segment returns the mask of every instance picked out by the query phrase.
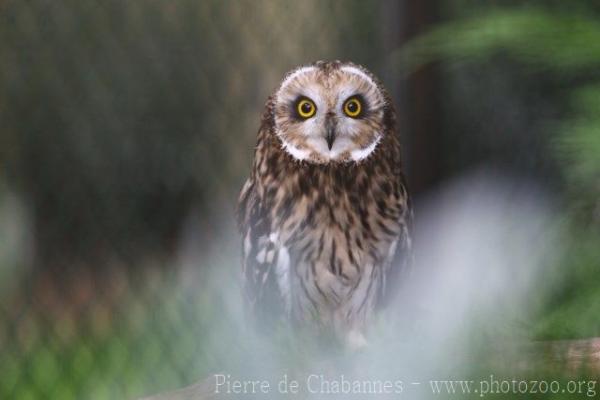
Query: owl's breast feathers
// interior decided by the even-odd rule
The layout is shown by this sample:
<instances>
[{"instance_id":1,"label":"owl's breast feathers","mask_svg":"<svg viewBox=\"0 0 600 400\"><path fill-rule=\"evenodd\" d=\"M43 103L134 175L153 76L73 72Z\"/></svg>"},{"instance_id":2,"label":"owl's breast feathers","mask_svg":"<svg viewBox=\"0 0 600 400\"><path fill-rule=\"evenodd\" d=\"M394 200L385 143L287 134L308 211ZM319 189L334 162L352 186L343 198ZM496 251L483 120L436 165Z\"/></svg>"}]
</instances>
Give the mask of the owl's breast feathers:
<instances>
[{"instance_id":1,"label":"owl's breast feathers","mask_svg":"<svg viewBox=\"0 0 600 400\"><path fill-rule=\"evenodd\" d=\"M410 204L401 169L399 144L394 134L387 134L371 156L360 163L319 165L296 161L281 149L281 144L268 125L263 124L258 139L252 174L244 186L239 198L238 221L243 237L244 284L248 302L257 312L267 316L286 315L295 320L317 319L322 322L330 320L335 324L354 325L364 324L370 313L383 299L391 278L405 266L410 250L409 226L410 220Z\"/></svg>"}]
</instances>

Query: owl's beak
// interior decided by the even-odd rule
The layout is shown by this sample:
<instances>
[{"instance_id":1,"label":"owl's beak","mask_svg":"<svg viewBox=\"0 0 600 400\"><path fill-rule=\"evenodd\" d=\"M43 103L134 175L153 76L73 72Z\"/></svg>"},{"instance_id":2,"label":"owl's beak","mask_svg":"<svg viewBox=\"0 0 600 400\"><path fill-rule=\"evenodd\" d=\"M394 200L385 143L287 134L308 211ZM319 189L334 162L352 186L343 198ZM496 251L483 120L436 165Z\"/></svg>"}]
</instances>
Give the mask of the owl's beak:
<instances>
[{"instance_id":1,"label":"owl's beak","mask_svg":"<svg viewBox=\"0 0 600 400\"><path fill-rule=\"evenodd\" d=\"M326 131L326 137L325 137L328 147L329 150L331 150L333 146L333 144L336 138L336 124L334 118L330 116L328 116L325 123Z\"/></svg>"},{"instance_id":2,"label":"owl's beak","mask_svg":"<svg viewBox=\"0 0 600 400\"><path fill-rule=\"evenodd\" d=\"M330 150L331 150L333 146L333 144L335 140L335 129L328 129L327 132L326 139L329 151Z\"/></svg>"}]
</instances>

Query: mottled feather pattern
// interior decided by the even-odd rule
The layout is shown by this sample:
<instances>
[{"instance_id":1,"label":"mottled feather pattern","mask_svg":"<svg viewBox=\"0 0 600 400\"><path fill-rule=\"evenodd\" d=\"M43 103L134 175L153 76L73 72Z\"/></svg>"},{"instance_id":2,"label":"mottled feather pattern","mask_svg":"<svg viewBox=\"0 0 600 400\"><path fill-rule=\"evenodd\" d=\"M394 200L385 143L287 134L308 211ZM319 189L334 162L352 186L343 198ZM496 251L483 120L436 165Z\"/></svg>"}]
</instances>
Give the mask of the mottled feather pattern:
<instances>
[{"instance_id":1,"label":"mottled feather pattern","mask_svg":"<svg viewBox=\"0 0 600 400\"><path fill-rule=\"evenodd\" d=\"M300 160L286 150L280 127L275 121L277 96L271 96L267 102L258 135L252 171L240 194L238 210L238 221L243 237L244 288L247 302L255 313L271 318L282 318L293 323L309 326L331 327L342 337L358 332L361 336L390 286L386 280L392 267L396 272L405 267L410 254L410 203L401 168L400 146L395 126L395 114L389 98L377 80L364 69L353 64L336 62L313 64L324 78L319 84L331 89L326 81L332 72L350 64L369 76L369 81L361 81L360 85L340 83L341 91L374 84L383 105L380 115L372 114L372 119L361 125L361 129L374 131L380 136L369 155L357 162L343 156L344 151L327 153L341 158L322 162L322 157ZM350 143L360 149L369 145L358 138ZM374 142L370 131L363 136ZM350 79L365 79L355 73ZM336 85L343 77L333 81Z\"/></svg>"}]
</instances>

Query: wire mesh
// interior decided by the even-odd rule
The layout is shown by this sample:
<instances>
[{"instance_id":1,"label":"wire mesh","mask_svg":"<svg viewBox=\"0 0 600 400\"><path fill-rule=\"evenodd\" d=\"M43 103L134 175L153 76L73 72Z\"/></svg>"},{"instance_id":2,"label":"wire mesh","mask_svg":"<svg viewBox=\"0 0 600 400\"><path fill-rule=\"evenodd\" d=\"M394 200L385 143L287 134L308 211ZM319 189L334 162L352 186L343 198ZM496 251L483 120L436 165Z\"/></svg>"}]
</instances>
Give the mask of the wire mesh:
<instances>
[{"instance_id":1,"label":"wire mesh","mask_svg":"<svg viewBox=\"0 0 600 400\"><path fill-rule=\"evenodd\" d=\"M191 383L224 364L211 349L226 345L213 332L237 334L220 313L226 300L219 287L237 276L237 244L231 237L235 196L248 169L262 105L285 72L295 66L318 59L351 59L379 72L384 62L381 50L385 32L379 5L358 1L208 1L34 0L0 2L0 239L0 398L21 399L47 398L66 399L130 398Z\"/></svg>"}]
</instances>

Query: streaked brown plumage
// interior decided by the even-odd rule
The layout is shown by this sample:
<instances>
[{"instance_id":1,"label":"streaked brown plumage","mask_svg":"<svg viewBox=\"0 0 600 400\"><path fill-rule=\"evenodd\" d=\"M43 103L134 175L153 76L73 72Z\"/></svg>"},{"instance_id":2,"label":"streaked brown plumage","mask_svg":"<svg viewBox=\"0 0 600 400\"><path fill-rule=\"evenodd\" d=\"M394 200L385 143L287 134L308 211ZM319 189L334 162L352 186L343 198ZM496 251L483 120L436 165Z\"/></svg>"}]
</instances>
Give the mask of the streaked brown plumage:
<instances>
[{"instance_id":1,"label":"streaked brown plumage","mask_svg":"<svg viewBox=\"0 0 600 400\"><path fill-rule=\"evenodd\" d=\"M395 126L395 112L387 94L379 82L365 69L355 64L336 62L316 62L290 72L274 94L268 99L259 130L252 171L240 194L238 216L243 239L244 288L248 303L256 312L268 317L276 315L303 326L332 327L339 337L353 345L362 345L370 319L389 289L389 278L406 266L410 250L409 223L411 210L401 166L400 146Z\"/></svg>"}]
</instances>

